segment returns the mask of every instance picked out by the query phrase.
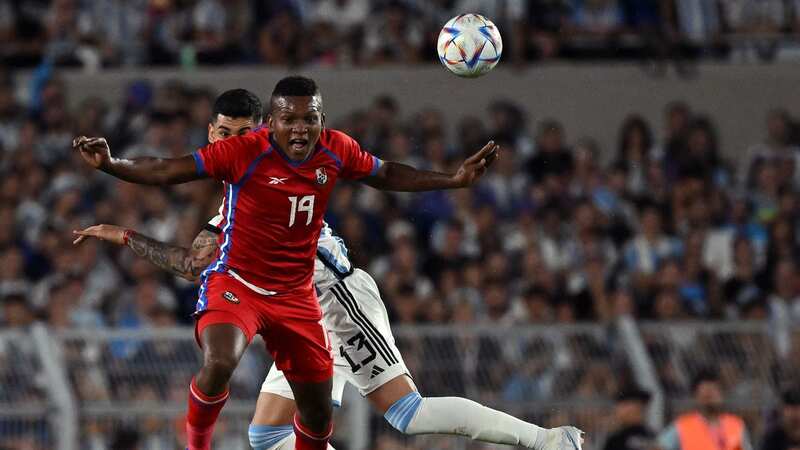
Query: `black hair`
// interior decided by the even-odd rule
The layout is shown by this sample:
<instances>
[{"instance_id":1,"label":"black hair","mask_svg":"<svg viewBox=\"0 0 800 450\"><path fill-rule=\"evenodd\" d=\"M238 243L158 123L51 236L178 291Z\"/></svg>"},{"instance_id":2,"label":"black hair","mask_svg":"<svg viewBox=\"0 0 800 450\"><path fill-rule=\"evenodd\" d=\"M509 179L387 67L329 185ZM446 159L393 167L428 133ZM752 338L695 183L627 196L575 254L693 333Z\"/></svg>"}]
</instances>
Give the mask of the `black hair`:
<instances>
[{"instance_id":1,"label":"black hair","mask_svg":"<svg viewBox=\"0 0 800 450\"><path fill-rule=\"evenodd\" d=\"M315 81L311 78L300 76L290 76L282 79L276 84L271 96L272 98L290 96L314 96L319 94L319 89Z\"/></svg>"},{"instance_id":2,"label":"black hair","mask_svg":"<svg viewBox=\"0 0 800 450\"><path fill-rule=\"evenodd\" d=\"M383 94L374 99L373 104L380 108L389 110L396 113L399 107L395 98L388 94Z\"/></svg>"},{"instance_id":3,"label":"black hair","mask_svg":"<svg viewBox=\"0 0 800 450\"><path fill-rule=\"evenodd\" d=\"M563 127L561 123L557 120L552 118L547 118L543 120L538 124L538 134L541 135L545 133L553 131L563 133Z\"/></svg>"},{"instance_id":4,"label":"black hair","mask_svg":"<svg viewBox=\"0 0 800 450\"><path fill-rule=\"evenodd\" d=\"M786 405L796 406L800 406L800 386L796 386L787 389L783 391L781 396L783 404Z\"/></svg>"},{"instance_id":5,"label":"black hair","mask_svg":"<svg viewBox=\"0 0 800 450\"><path fill-rule=\"evenodd\" d=\"M240 118L244 117L251 118L254 123L260 123L263 118L263 110L262 103L256 95L245 89L233 89L224 92L218 96L213 105L211 121L216 122L218 115L222 115L234 118Z\"/></svg>"},{"instance_id":6,"label":"black hair","mask_svg":"<svg viewBox=\"0 0 800 450\"><path fill-rule=\"evenodd\" d=\"M653 138L651 129L648 123L642 116L636 115L631 115L625 119L624 123L620 128L618 138L617 155L618 161L628 164L626 152L631 140L631 135L634 130L639 130L643 136L643 150L647 156L653 144Z\"/></svg>"},{"instance_id":7,"label":"black hair","mask_svg":"<svg viewBox=\"0 0 800 450\"><path fill-rule=\"evenodd\" d=\"M30 310L30 306L28 303L27 299L23 293L14 293L9 293L4 296L0 297L0 302L8 304L14 303L12 304L21 304L25 305Z\"/></svg>"},{"instance_id":8,"label":"black hair","mask_svg":"<svg viewBox=\"0 0 800 450\"><path fill-rule=\"evenodd\" d=\"M690 109L689 105L685 102L681 101L673 101L668 103L665 107L665 111L667 114L676 112L683 113L688 115L690 113Z\"/></svg>"},{"instance_id":9,"label":"black hair","mask_svg":"<svg viewBox=\"0 0 800 450\"><path fill-rule=\"evenodd\" d=\"M551 303L551 298L549 292L542 287L537 285L531 285L524 291L523 295L523 299L527 300L533 298L539 297L544 299L547 304Z\"/></svg>"},{"instance_id":10,"label":"black hair","mask_svg":"<svg viewBox=\"0 0 800 450\"><path fill-rule=\"evenodd\" d=\"M697 372L692 379L691 388L693 393L697 392L697 388L703 383L708 382L720 383L721 381L719 374L711 368L704 368Z\"/></svg>"}]
</instances>

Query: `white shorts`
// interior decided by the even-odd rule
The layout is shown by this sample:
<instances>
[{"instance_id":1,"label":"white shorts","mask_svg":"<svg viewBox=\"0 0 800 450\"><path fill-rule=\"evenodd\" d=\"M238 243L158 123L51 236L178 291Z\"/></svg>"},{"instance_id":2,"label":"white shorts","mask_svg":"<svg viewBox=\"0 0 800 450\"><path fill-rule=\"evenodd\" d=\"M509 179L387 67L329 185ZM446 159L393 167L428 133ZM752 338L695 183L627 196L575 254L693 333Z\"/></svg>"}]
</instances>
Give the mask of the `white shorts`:
<instances>
[{"instance_id":1,"label":"white shorts","mask_svg":"<svg viewBox=\"0 0 800 450\"><path fill-rule=\"evenodd\" d=\"M392 379L405 374L410 375L396 345L391 331L387 312L379 293L376 283L368 273L356 268L352 274L334 285L319 296L320 305L323 313L323 323L329 334L334 355L334 367L332 399L334 405L340 407L345 383L351 383L364 397ZM261 392L271 393L290 399L294 399L291 389L284 375L273 364L261 388Z\"/></svg>"}]
</instances>

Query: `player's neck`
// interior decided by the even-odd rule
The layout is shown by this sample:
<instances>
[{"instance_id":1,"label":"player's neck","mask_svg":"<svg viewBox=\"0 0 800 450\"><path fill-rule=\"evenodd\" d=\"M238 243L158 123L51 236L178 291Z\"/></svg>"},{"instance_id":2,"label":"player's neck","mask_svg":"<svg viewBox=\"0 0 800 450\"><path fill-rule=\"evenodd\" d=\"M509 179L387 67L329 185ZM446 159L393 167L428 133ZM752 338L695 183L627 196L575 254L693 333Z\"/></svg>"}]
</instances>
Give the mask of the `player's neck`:
<instances>
[{"instance_id":1,"label":"player's neck","mask_svg":"<svg viewBox=\"0 0 800 450\"><path fill-rule=\"evenodd\" d=\"M310 148L301 155L291 152L287 152L282 150L285 155L286 155L288 159L295 163L299 163L304 161L308 159L308 158L314 150L314 148Z\"/></svg>"}]
</instances>

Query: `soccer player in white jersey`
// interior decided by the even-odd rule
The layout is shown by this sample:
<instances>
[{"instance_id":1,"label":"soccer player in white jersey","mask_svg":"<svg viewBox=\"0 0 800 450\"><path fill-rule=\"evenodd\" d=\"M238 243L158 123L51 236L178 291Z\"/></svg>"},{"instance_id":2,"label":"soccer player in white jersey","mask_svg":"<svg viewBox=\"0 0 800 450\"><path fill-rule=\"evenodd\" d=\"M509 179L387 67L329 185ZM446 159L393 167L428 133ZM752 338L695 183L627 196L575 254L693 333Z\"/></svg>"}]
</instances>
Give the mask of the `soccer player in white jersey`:
<instances>
[{"instance_id":1,"label":"soccer player in white jersey","mask_svg":"<svg viewBox=\"0 0 800 450\"><path fill-rule=\"evenodd\" d=\"M345 245L326 224L320 234L314 273L314 281L323 315L323 322L329 333L334 354L334 371L332 399L335 405L340 405L345 383L350 383L380 411L391 425L404 434L445 434L465 436L483 442L515 445L538 450L581 450L582 431L570 426L545 429L463 398L455 397L421 397L398 350L391 332L387 313L374 280L367 272L351 266ZM96 225L77 232L76 244L89 236L127 247L156 265L187 280L197 280L202 271L216 257L218 228L223 217L214 217L195 239L190 249L157 241L135 231L112 225ZM254 450L288 450L294 448L295 436L291 425L296 409L292 391L285 377L273 364L262 386L249 434L250 442ZM223 93L215 103L209 129L209 142L248 132L260 124L262 110L256 96L244 90L238 89Z\"/></svg>"}]
</instances>

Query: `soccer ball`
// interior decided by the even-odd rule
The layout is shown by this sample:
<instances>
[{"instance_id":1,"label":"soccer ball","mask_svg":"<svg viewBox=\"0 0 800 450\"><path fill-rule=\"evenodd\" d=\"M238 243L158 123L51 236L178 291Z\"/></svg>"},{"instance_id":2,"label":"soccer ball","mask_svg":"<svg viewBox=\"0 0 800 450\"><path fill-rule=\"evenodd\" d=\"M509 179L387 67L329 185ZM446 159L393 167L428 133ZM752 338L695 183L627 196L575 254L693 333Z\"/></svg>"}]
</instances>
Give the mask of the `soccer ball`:
<instances>
[{"instance_id":1,"label":"soccer ball","mask_svg":"<svg viewBox=\"0 0 800 450\"><path fill-rule=\"evenodd\" d=\"M440 60L445 67L458 76L471 78L478 77L488 72L497 65L502 53L502 40L498 28L488 19L478 14L462 14L453 18L446 23L440 32L437 44L437 49Z\"/></svg>"}]
</instances>

